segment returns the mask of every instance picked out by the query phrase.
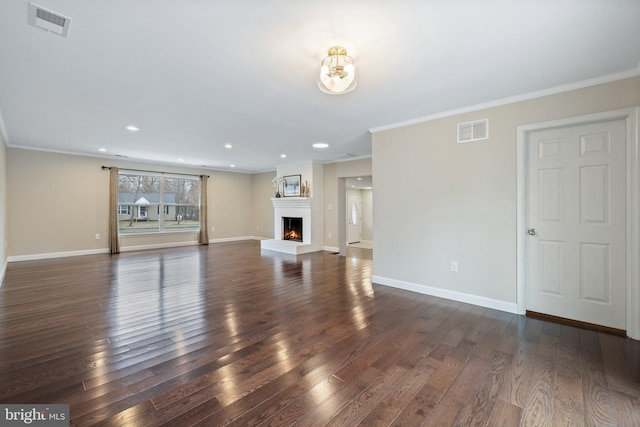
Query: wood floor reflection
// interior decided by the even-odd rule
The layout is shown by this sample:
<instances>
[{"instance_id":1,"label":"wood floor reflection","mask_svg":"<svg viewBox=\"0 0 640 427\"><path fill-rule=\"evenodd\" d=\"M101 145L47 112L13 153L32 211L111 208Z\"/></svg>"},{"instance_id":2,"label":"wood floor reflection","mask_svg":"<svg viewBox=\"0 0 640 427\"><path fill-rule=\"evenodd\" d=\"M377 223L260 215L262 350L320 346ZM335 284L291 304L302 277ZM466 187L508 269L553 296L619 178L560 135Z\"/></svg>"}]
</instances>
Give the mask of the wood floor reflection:
<instances>
[{"instance_id":1,"label":"wood floor reflection","mask_svg":"<svg viewBox=\"0 0 640 427\"><path fill-rule=\"evenodd\" d=\"M10 263L0 293L0 403L68 403L73 425L181 426L254 425L418 426L423 425L638 425L640 418L640 342L372 284L372 250L349 248L346 258L325 251L296 257L260 251L259 242L248 241L184 248Z\"/></svg>"}]
</instances>

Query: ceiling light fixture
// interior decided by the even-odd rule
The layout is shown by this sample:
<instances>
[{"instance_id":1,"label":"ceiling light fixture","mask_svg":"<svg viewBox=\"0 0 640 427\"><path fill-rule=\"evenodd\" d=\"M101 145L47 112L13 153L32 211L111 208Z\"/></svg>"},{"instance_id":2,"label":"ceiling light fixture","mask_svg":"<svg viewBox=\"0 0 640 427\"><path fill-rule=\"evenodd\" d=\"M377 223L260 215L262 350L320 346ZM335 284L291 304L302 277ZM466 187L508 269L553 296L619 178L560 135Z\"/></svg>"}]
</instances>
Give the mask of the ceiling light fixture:
<instances>
[{"instance_id":1,"label":"ceiling light fixture","mask_svg":"<svg viewBox=\"0 0 640 427\"><path fill-rule=\"evenodd\" d=\"M285 158L288 156L285 154L281 154L280 156L281 158Z\"/></svg>"},{"instance_id":2,"label":"ceiling light fixture","mask_svg":"<svg viewBox=\"0 0 640 427\"><path fill-rule=\"evenodd\" d=\"M227 149L231 149L232 147L232 145L228 143L226 145L225 143L225 148Z\"/></svg>"},{"instance_id":3,"label":"ceiling light fixture","mask_svg":"<svg viewBox=\"0 0 640 427\"><path fill-rule=\"evenodd\" d=\"M106 152L107 150L104 148L99 148L98 151L102 152Z\"/></svg>"},{"instance_id":4,"label":"ceiling light fixture","mask_svg":"<svg viewBox=\"0 0 640 427\"><path fill-rule=\"evenodd\" d=\"M131 132L136 132L140 130L137 126L133 125L128 125L127 127L126 125L126 130L130 131Z\"/></svg>"},{"instance_id":5,"label":"ceiling light fixture","mask_svg":"<svg viewBox=\"0 0 640 427\"><path fill-rule=\"evenodd\" d=\"M348 56L345 48L340 46L334 46L329 49L327 57L322 61L319 76L318 87L324 92L330 94L343 94L351 91L357 86L355 65L352 58Z\"/></svg>"},{"instance_id":6,"label":"ceiling light fixture","mask_svg":"<svg viewBox=\"0 0 640 427\"><path fill-rule=\"evenodd\" d=\"M319 142L312 144L313 149L314 148L328 148L329 146L329 144L321 142Z\"/></svg>"}]
</instances>

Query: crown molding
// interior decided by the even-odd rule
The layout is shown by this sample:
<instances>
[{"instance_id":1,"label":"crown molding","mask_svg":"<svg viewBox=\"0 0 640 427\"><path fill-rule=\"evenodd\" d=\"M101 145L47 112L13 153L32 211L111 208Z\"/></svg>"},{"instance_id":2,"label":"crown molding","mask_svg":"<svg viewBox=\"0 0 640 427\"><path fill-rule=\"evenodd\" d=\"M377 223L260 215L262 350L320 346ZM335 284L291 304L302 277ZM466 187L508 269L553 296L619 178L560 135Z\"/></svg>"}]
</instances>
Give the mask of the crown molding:
<instances>
[{"instance_id":1,"label":"crown molding","mask_svg":"<svg viewBox=\"0 0 640 427\"><path fill-rule=\"evenodd\" d=\"M462 114L486 109L510 104L556 94L612 82L629 78L640 76L640 63L636 68L631 70L590 79L528 93L500 99L483 103L446 111L377 127L370 128L368 132L375 133L407 126Z\"/></svg>"}]
</instances>

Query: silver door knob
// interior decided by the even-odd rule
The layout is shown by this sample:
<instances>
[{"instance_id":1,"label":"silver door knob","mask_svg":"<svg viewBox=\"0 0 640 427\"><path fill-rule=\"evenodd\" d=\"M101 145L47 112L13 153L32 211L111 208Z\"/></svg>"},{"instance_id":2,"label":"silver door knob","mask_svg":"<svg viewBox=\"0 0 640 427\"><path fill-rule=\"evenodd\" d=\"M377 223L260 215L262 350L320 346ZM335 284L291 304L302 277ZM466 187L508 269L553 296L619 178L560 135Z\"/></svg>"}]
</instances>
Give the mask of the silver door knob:
<instances>
[{"instance_id":1,"label":"silver door knob","mask_svg":"<svg viewBox=\"0 0 640 427\"><path fill-rule=\"evenodd\" d=\"M532 235L536 235L536 230L533 228L532 228L528 230L528 234L534 236Z\"/></svg>"}]
</instances>

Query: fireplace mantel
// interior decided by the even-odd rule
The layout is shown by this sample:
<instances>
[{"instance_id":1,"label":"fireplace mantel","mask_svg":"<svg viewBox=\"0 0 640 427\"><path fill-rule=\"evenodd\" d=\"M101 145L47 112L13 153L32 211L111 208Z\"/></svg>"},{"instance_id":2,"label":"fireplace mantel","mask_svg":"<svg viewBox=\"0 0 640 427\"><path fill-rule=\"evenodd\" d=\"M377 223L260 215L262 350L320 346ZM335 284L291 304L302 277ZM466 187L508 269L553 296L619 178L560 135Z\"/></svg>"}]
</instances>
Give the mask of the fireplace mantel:
<instances>
[{"instance_id":1,"label":"fireplace mantel","mask_svg":"<svg viewBox=\"0 0 640 427\"><path fill-rule=\"evenodd\" d=\"M308 197L282 197L278 198L271 198L274 208L287 208L291 207L291 208L295 207L302 208L311 208L311 202L312 198Z\"/></svg>"}]
</instances>

